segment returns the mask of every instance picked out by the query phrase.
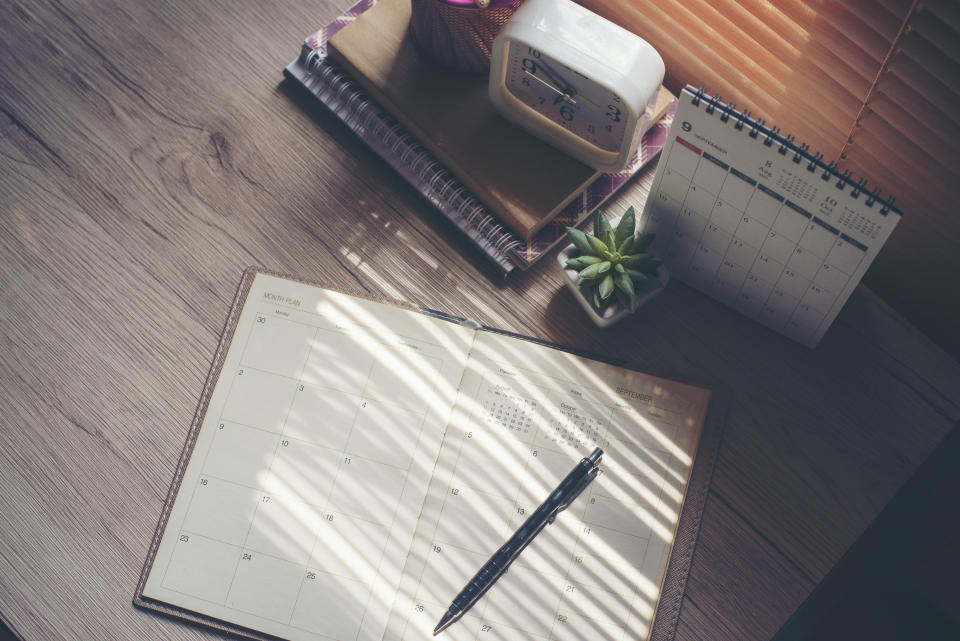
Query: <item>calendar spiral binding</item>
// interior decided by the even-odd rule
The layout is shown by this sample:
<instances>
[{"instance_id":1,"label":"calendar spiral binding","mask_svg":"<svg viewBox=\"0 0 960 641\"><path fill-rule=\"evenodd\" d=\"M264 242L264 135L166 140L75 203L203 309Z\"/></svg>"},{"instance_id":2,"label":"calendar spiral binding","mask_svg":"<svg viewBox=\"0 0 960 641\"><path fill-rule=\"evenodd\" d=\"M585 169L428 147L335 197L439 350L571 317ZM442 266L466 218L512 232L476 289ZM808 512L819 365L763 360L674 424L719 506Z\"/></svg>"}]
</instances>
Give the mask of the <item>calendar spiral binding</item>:
<instances>
[{"instance_id":1,"label":"calendar spiral binding","mask_svg":"<svg viewBox=\"0 0 960 641\"><path fill-rule=\"evenodd\" d=\"M797 164L807 161L806 170L811 173L820 172L820 178L824 181L836 180L833 186L842 191L849 185L852 189L850 197L856 199L862 194L866 197L865 204L871 208L879 202L881 214L886 215L892 211L899 215L903 215L894 205L895 197L882 198L880 189L872 190L867 188L865 179L860 178L855 181L850 170L840 170L835 160L825 164L822 152L811 152L807 143L798 143L793 136L782 133L779 127L768 126L765 120L752 118L748 109L737 112L735 103L724 104L719 94L709 95L705 87L697 89L688 85L687 90L693 94L690 104L699 107L701 101L705 103L705 113L712 115L719 110L721 122L728 122L731 117L735 119L734 128L739 131L746 129L749 136L756 139L760 134L764 135L763 144L768 147L778 146L778 152L785 156L792 154L792 161Z\"/></svg>"},{"instance_id":2,"label":"calendar spiral binding","mask_svg":"<svg viewBox=\"0 0 960 641\"><path fill-rule=\"evenodd\" d=\"M306 54L304 65L318 97L359 136L389 160L396 159L391 165L420 187L421 192L449 219L470 237L490 259L494 261L505 275L516 267L509 257L510 252L524 248L525 244L499 223L483 204L398 122L367 99L366 95L356 82L321 53L313 49Z\"/></svg>"}]
</instances>

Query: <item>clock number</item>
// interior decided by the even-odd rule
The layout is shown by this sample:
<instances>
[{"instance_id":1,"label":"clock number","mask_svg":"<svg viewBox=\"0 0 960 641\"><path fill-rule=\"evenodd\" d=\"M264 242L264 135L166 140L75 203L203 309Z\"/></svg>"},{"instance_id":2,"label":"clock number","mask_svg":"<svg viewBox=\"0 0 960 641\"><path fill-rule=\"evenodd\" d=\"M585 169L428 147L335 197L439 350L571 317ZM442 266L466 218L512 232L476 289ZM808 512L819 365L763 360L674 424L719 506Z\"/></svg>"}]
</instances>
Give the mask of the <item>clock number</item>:
<instances>
[{"instance_id":1,"label":"clock number","mask_svg":"<svg viewBox=\"0 0 960 641\"><path fill-rule=\"evenodd\" d=\"M532 48L528 47L528 54L533 57L538 59L541 57L541 53L539 51Z\"/></svg>"},{"instance_id":2,"label":"clock number","mask_svg":"<svg viewBox=\"0 0 960 641\"><path fill-rule=\"evenodd\" d=\"M524 86L532 86L528 77L524 76L521 80L521 84Z\"/></svg>"},{"instance_id":3,"label":"clock number","mask_svg":"<svg viewBox=\"0 0 960 641\"><path fill-rule=\"evenodd\" d=\"M563 105L560 109L560 113L563 118L568 122L574 120L574 113L572 108L568 105Z\"/></svg>"},{"instance_id":4,"label":"clock number","mask_svg":"<svg viewBox=\"0 0 960 641\"><path fill-rule=\"evenodd\" d=\"M522 66L523 70L531 74L537 74L537 66L533 59L527 58L522 59Z\"/></svg>"},{"instance_id":5,"label":"clock number","mask_svg":"<svg viewBox=\"0 0 960 641\"><path fill-rule=\"evenodd\" d=\"M607 107L610 111L606 112L606 116L615 122L619 122L620 118L621 110L617 107L613 105L608 105Z\"/></svg>"}]
</instances>

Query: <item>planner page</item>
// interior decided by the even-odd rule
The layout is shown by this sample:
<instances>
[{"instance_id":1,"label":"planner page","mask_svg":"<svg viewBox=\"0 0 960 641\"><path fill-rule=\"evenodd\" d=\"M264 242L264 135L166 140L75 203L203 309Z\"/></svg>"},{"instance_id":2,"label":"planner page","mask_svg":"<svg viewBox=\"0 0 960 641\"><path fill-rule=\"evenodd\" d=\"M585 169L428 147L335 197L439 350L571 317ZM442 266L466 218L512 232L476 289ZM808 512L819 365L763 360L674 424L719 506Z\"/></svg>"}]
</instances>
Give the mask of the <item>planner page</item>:
<instances>
[{"instance_id":1,"label":"planner page","mask_svg":"<svg viewBox=\"0 0 960 641\"><path fill-rule=\"evenodd\" d=\"M256 275L240 315L144 589L144 596L286 639L378 641L382 636L442 439L475 331L422 314L262 274Z\"/></svg>"},{"instance_id":2,"label":"planner page","mask_svg":"<svg viewBox=\"0 0 960 641\"><path fill-rule=\"evenodd\" d=\"M418 528L400 592L385 640L425 641L458 592L585 455L600 447L604 450L600 476L526 548L494 586L462 618L440 634L449 641L525 641L541 639L564 641L646 639L649 635L709 399L709 391L581 358L549 347L482 331L477 336Z\"/></svg>"}]
</instances>

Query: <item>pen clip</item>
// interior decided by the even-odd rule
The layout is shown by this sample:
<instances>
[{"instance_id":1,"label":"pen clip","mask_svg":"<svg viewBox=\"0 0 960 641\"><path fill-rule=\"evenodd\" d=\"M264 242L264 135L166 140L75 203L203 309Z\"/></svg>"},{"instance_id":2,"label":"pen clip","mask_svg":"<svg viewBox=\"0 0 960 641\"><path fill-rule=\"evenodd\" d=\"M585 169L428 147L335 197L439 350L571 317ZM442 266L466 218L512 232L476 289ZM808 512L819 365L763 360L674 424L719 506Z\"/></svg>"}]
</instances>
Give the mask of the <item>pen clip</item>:
<instances>
[{"instance_id":1,"label":"pen clip","mask_svg":"<svg viewBox=\"0 0 960 641\"><path fill-rule=\"evenodd\" d=\"M593 467L584 477L576 487L570 491L550 517L547 522L548 524L553 522L558 514L571 505L595 478L599 472L599 467Z\"/></svg>"}]
</instances>

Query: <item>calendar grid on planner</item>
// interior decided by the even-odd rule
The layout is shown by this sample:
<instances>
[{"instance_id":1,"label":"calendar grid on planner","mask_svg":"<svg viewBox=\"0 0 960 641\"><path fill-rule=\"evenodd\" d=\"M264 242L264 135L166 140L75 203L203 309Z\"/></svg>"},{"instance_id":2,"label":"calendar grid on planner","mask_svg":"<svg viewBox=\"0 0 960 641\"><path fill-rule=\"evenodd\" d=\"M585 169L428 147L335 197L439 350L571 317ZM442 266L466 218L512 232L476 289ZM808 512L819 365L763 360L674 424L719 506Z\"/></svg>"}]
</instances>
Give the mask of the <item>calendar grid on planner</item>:
<instances>
[{"instance_id":1,"label":"calendar grid on planner","mask_svg":"<svg viewBox=\"0 0 960 641\"><path fill-rule=\"evenodd\" d=\"M425 641L448 600L477 569L527 517L577 461L599 444L606 448L602 475L513 564L510 572L450 634L456 639L480 639L485 630L501 641L649 638L654 626L674 626L678 583L686 576L697 520L683 502L695 477L698 489L692 500L702 510L705 467L693 467L711 396L709 390L636 372L547 345L425 313L249 269L243 281L209 375L137 590L136 604L251 637L297 640Z\"/></svg>"},{"instance_id":2,"label":"calendar grid on planner","mask_svg":"<svg viewBox=\"0 0 960 641\"><path fill-rule=\"evenodd\" d=\"M202 461L199 483L193 488L178 542L203 546L208 555L222 554L225 567L231 564L234 570L218 592L220 599L201 589L186 590L175 582L167 582L167 570L177 559L176 549L160 582L167 589L308 632L313 626L304 621L304 609L317 609L316 600L304 594L305 585L323 580L321 575L333 573L342 584L345 575L316 560L324 532L322 523L348 519L361 530L378 531L379 546L369 537L365 542L365 551L372 561L367 584L370 588L389 535L394 510L385 510L385 520L337 504L332 497L345 466L365 459L353 453L354 431L360 426L360 413L375 402L386 406L393 417L402 412L417 420L409 423L421 427L426 408L413 409L367 394L377 360L372 358L364 380L347 381L355 386L352 390L324 388L304 375L320 332L343 332L274 317L268 322L296 326L304 335L309 346L296 370L264 366L263 359L269 354L247 355L251 343L264 347L265 339L256 333L269 319L258 313L227 393L227 404L217 418L218 429ZM288 421L296 407L298 393L309 393L311 388L326 396L337 393L350 394L357 403L343 436L342 449L329 449L299 433L288 433ZM301 449L312 448L315 454L308 459L311 465L329 465L335 461L335 470L329 476L325 495L308 497L277 485L274 467L284 451L297 449L297 443ZM237 400L234 386L244 375L261 377L260 384L288 389L289 402L273 424L249 425L229 419L236 414L245 414L249 409L232 407L238 403L249 404L250 399ZM198 526L194 498L199 490L220 486L220 500L229 501L240 495L253 500L239 510L248 518L242 536L218 536L217 525ZM296 515L309 514L310 540L279 537L280 541L271 541L257 525L292 520L265 513L279 505L296 507ZM237 430L244 431L242 441L258 443L263 465L243 458L230 457L230 471L222 476L212 472L225 469L225 461L209 460L210 452L229 447L216 441ZM240 601L234 595L236 585L242 594L254 592L261 600L267 595L256 592L247 580L247 575L261 583L265 576L277 579L273 585L285 601L284 616L275 615L266 604L250 597ZM398 461L369 459L369 464L397 470L390 481L398 481L401 494L410 460L399 466ZM238 478L242 470L257 468L258 476L250 480ZM244 571L246 563L262 563L255 576ZM355 622L361 626L363 614ZM197 509L210 508L209 503Z\"/></svg>"},{"instance_id":3,"label":"calendar grid on planner","mask_svg":"<svg viewBox=\"0 0 960 641\"><path fill-rule=\"evenodd\" d=\"M643 214L643 231L657 233L651 248L679 279L769 327L811 347L816 345L847 299L899 219L900 212L865 187L865 181L853 182L848 173L842 173L787 137L712 97L688 87L684 92Z\"/></svg>"},{"instance_id":4,"label":"calendar grid on planner","mask_svg":"<svg viewBox=\"0 0 960 641\"><path fill-rule=\"evenodd\" d=\"M454 463L437 524L428 542L438 556L448 546L476 561L476 568L521 524L544 497L550 481L556 482L571 464L597 447L613 447L613 457L621 443L611 443L610 427L615 420L616 406L589 397L589 391L557 375L533 381L523 378L524 368L515 368L512 380L493 373L501 368L491 363L470 394L473 416L458 436L460 454ZM497 587L465 616L464 627L498 630L501 639L576 639L590 626L604 638L625 639L629 628L616 625L632 619L643 606L640 577L660 572L662 547L654 530L630 518L625 521L611 515L631 513L616 492L604 491L604 483L593 483L563 517L539 536L550 539L553 529L572 528L569 548L551 553L555 565L544 564L542 558L518 557L509 573L514 581L530 587L544 582L553 585L553 599L537 599L545 608L537 626L526 620L522 628L505 616L504 596ZM609 560L581 539L594 528L619 539L617 550L630 549L636 578L627 589L628 604L623 603L625 595L592 575L588 567L602 567ZM417 607L441 613L447 606L437 592L438 583L445 586L451 598L459 587L454 584L460 576L441 563L433 567L435 555L430 555L418 582ZM475 467L478 456L463 454L463 448L485 449L492 441L517 456L512 464L514 483L505 483L503 474L485 474ZM466 517L454 503L464 501L483 504L487 510L472 529L470 538L457 537L456 528ZM658 478L652 468L662 465L669 470L673 455L660 451L661 446L650 440L639 457L650 462L649 478ZM646 489L650 516L670 511L663 493L667 481L661 470L661 481ZM671 415L677 410L662 406L649 412L667 432L678 428ZM532 479L540 480L536 487L529 487Z\"/></svg>"}]
</instances>

